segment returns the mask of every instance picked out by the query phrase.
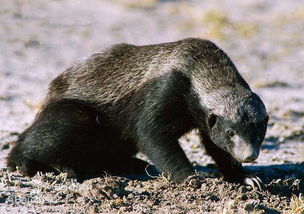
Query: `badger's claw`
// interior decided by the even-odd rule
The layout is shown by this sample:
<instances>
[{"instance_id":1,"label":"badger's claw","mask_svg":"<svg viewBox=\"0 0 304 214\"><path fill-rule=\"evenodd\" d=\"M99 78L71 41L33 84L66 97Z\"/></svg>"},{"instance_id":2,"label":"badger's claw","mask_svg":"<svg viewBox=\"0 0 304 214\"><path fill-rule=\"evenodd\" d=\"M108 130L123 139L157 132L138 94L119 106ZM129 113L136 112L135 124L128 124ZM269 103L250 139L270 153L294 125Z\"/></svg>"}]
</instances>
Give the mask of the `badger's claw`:
<instances>
[{"instance_id":1,"label":"badger's claw","mask_svg":"<svg viewBox=\"0 0 304 214\"><path fill-rule=\"evenodd\" d=\"M255 176L247 176L249 177L245 177L244 182L244 184L252 187L253 188L258 188L258 190L260 190L264 189L264 184L259 177Z\"/></svg>"}]
</instances>

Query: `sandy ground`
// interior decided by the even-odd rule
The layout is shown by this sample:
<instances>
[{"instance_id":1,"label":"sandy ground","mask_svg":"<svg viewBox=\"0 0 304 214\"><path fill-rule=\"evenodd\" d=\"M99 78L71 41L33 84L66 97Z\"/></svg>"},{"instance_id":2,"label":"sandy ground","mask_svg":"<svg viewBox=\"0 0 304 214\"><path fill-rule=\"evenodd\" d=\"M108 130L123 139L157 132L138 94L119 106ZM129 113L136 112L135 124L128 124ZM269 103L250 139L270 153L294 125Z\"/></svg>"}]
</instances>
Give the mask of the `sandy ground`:
<instances>
[{"instance_id":1,"label":"sandy ground","mask_svg":"<svg viewBox=\"0 0 304 214\"><path fill-rule=\"evenodd\" d=\"M301 196L304 192L304 40L304 0L278 0L274 2L269 0L200 1L138 0L52 0L48 1L38 0L0 0L0 199L0 213L115 213L290 213L304 213L304 200ZM204 152L194 132L182 138L181 143L189 158L196 165L198 170L209 172L207 178L190 178L182 184L177 185L162 177L143 181L111 176L88 180L82 183L66 178L66 175L39 174L33 178L24 177L17 173L6 172L5 157L19 134L30 125L52 79L75 61L116 43L126 42L140 45L178 40L187 37L198 37L212 40L226 51L255 92L263 99L270 115L267 135L258 160L251 164L247 164L247 169L259 175L266 185L262 191L222 181L212 161Z\"/></svg>"}]
</instances>

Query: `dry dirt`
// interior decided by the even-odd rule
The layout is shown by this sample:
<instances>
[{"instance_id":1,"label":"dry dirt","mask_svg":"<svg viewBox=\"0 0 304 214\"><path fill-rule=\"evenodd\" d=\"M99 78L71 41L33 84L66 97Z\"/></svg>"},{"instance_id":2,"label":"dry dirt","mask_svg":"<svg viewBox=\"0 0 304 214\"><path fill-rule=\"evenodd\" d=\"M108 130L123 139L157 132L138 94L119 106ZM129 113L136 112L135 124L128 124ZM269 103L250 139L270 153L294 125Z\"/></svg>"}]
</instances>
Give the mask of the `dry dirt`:
<instances>
[{"instance_id":1,"label":"dry dirt","mask_svg":"<svg viewBox=\"0 0 304 214\"><path fill-rule=\"evenodd\" d=\"M47 0L0 0L0 200L0 213L304 213L304 41L304 0L276 1L265 0L231 1L193 0L189 1L169 0ZM226 51L250 85L266 104L270 117L267 134L257 161L246 165L247 170L258 175L265 183L264 189L260 190L222 181L211 159L205 154L194 131L181 139L181 145L196 168L203 176L191 177L181 184L174 184L163 176L150 177L145 173L128 178L107 175L106 177L87 180L82 183L69 178L65 175L39 174L32 178L24 177L17 172L13 173L7 172L5 158L19 134L30 124L46 93L48 82L74 62L90 54L116 43L126 42L138 45L172 41L186 37L197 37L211 39Z\"/></svg>"}]
</instances>

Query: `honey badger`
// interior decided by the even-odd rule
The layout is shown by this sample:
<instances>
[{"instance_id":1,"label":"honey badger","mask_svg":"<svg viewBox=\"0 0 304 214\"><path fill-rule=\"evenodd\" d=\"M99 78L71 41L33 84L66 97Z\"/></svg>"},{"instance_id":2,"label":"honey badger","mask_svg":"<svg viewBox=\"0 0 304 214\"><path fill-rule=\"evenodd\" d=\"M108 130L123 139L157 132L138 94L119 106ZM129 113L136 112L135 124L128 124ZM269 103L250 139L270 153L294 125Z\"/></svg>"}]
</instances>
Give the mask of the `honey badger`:
<instances>
[{"instance_id":1,"label":"honey badger","mask_svg":"<svg viewBox=\"0 0 304 214\"><path fill-rule=\"evenodd\" d=\"M32 176L38 171L53 171L56 167L73 170L77 177L97 175L105 171L112 173L133 172L146 166L144 162L132 157L138 152L145 154L157 167L160 171L170 174L173 181L180 182L195 172L177 140L187 132L193 129L198 129L204 146L208 154L213 158L224 178L228 181L259 185L260 180L246 174L240 162L252 162L258 157L260 147L265 135L268 118L263 102L250 88L227 55L211 41L190 38L179 41L154 45L138 46L127 44L118 44L100 53L96 53L79 63L69 68L51 82L48 94L32 125L21 134L7 159L9 169L13 170L17 168L26 175Z\"/></svg>"}]
</instances>

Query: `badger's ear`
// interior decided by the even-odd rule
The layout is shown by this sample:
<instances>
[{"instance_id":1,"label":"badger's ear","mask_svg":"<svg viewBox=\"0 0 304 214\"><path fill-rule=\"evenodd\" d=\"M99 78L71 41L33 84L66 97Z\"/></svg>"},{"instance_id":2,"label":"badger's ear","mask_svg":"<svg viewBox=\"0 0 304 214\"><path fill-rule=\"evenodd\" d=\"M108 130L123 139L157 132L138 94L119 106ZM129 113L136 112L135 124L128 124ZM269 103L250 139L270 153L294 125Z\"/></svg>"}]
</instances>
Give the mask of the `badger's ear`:
<instances>
[{"instance_id":1,"label":"badger's ear","mask_svg":"<svg viewBox=\"0 0 304 214\"><path fill-rule=\"evenodd\" d=\"M213 114L209 114L208 117L208 123L209 129L212 129L214 126L217 120L217 116Z\"/></svg>"}]
</instances>

